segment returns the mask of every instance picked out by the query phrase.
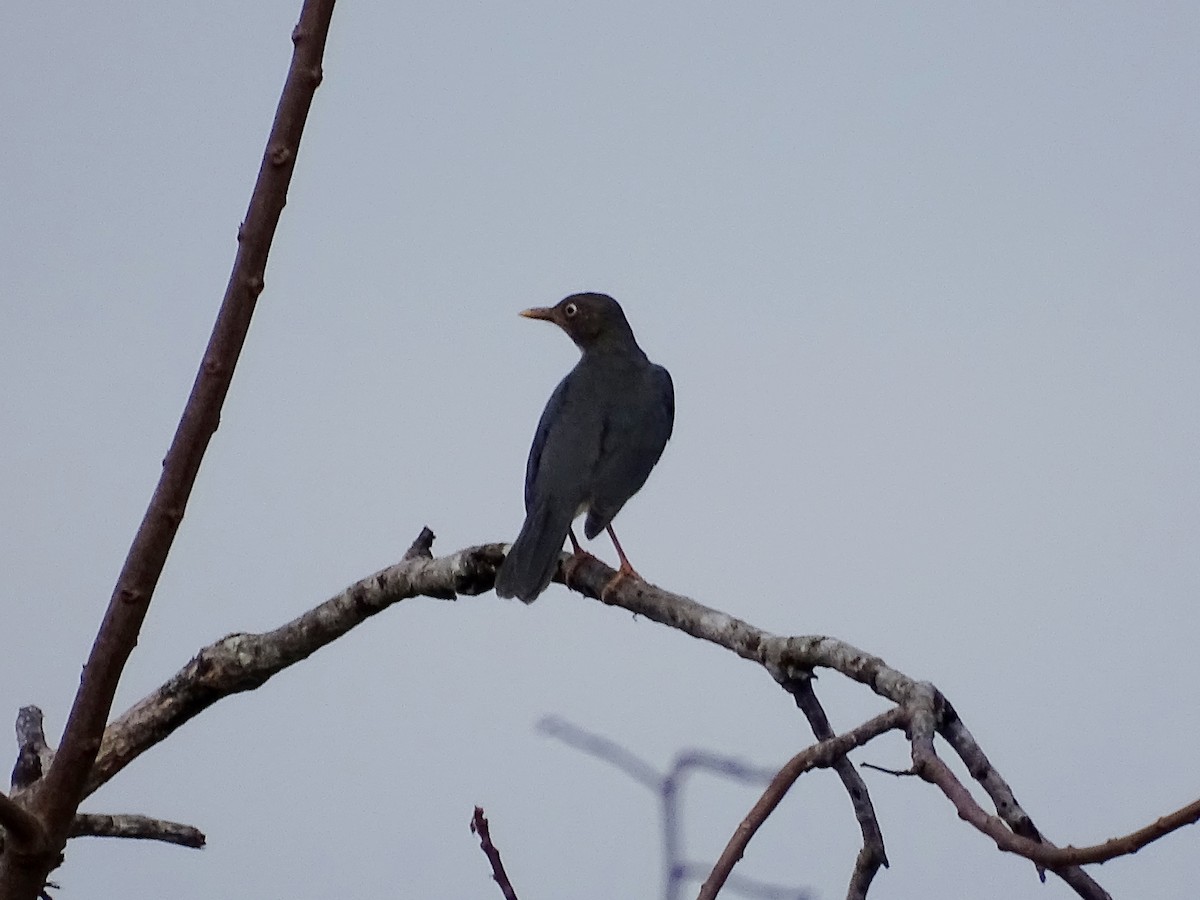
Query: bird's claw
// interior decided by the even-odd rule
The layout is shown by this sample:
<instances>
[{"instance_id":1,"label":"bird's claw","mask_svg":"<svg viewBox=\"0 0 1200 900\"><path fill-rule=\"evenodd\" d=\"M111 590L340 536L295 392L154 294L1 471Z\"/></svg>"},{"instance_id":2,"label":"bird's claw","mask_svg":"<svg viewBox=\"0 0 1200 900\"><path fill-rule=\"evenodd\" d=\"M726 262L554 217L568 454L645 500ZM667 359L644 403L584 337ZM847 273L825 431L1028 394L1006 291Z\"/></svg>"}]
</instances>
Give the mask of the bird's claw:
<instances>
[{"instance_id":1,"label":"bird's claw","mask_svg":"<svg viewBox=\"0 0 1200 900\"><path fill-rule=\"evenodd\" d=\"M645 579L625 561L619 568L616 573L607 583L601 591L600 598L602 602L611 605L613 601L608 600L609 596L617 587L621 582L627 579L634 579L645 584Z\"/></svg>"}]
</instances>

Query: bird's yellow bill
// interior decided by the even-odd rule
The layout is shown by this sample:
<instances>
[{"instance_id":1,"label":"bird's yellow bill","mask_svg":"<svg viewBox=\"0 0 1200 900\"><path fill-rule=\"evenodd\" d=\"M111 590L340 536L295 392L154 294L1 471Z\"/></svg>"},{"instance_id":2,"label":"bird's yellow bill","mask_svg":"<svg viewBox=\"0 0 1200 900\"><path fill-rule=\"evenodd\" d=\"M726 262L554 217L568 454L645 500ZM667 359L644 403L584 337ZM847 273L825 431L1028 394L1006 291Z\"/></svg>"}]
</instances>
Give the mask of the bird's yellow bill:
<instances>
[{"instance_id":1,"label":"bird's yellow bill","mask_svg":"<svg viewBox=\"0 0 1200 900\"><path fill-rule=\"evenodd\" d=\"M527 318L549 321L553 321L553 308L549 307L537 307L521 310L520 315Z\"/></svg>"}]
</instances>

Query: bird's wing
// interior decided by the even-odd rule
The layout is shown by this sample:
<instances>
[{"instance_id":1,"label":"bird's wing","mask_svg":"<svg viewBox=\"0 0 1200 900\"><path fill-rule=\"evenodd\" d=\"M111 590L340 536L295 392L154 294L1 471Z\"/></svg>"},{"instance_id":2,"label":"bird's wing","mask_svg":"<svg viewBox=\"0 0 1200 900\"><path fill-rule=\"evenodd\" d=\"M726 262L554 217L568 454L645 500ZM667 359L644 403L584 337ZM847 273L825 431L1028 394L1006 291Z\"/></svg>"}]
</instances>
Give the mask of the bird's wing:
<instances>
[{"instance_id":1,"label":"bird's wing","mask_svg":"<svg viewBox=\"0 0 1200 900\"><path fill-rule=\"evenodd\" d=\"M527 463L525 489L526 518L497 575L495 586L498 596L507 597L515 596L530 603L544 590L554 576L562 546L572 522L579 512L599 451L600 418L594 402L588 402L588 379L574 369L556 388L547 403L535 432Z\"/></svg>"},{"instance_id":2,"label":"bird's wing","mask_svg":"<svg viewBox=\"0 0 1200 900\"><path fill-rule=\"evenodd\" d=\"M674 409L674 395L671 377L665 368L656 365L651 367L644 385L637 394L611 409L604 418L599 457L592 486L589 514L585 524L585 534L590 540L609 524L623 506L644 484L661 455L673 431Z\"/></svg>"},{"instance_id":3,"label":"bird's wing","mask_svg":"<svg viewBox=\"0 0 1200 900\"><path fill-rule=\"evenodd\" d=\"M539 503L553 499L572 506L573 518L595 467L600 449L601 419L593 413L594 407L585 395L584 386L573 370L561 381L549 399L537 426L527 462L525 486L525 503L527 512L532 511Z\"/></svg>"}]
</instances>

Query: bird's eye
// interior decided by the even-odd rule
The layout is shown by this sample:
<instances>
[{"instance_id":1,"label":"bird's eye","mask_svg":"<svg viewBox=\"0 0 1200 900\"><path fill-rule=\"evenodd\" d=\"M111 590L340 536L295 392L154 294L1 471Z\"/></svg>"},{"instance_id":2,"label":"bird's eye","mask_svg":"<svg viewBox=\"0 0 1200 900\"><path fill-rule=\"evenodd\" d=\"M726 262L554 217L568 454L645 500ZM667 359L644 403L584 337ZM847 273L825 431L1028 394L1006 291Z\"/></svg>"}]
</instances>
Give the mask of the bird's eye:
<instances>
[{"instance_id":1,"label":"bird's eye","mask_svg":"<svg viewBox=\"0 0 1200 900\"><path fill-rule=\"evenodd\" d=\"M578 312L578 306L574 303L569 303L564 307L564 311L565 315L569 318L574 317Z\"/></svg>"}]
</instances>

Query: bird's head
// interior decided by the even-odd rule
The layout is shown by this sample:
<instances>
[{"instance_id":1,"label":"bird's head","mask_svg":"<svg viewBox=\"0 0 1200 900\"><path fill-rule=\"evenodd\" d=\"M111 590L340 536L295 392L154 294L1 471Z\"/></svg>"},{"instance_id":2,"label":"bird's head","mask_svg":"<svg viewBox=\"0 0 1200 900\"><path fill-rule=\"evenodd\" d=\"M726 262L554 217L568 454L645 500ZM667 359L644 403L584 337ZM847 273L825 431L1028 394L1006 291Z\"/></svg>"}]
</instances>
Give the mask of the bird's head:
<instances>
[{"instance_id":1,"label":"bird's head","mask_svg":"<svg viewBox=\"0 0 1200 900\"><path fill-rule=\"evenodd\" d=\"M603 346L622 344L634 341L632 332L620 305L610 296L598 293L579 293L567 297L552 307L539 307L522 310L521 316L552 322L562 328L581 350L597 349Z\"/></svg>"}]
</instances>

